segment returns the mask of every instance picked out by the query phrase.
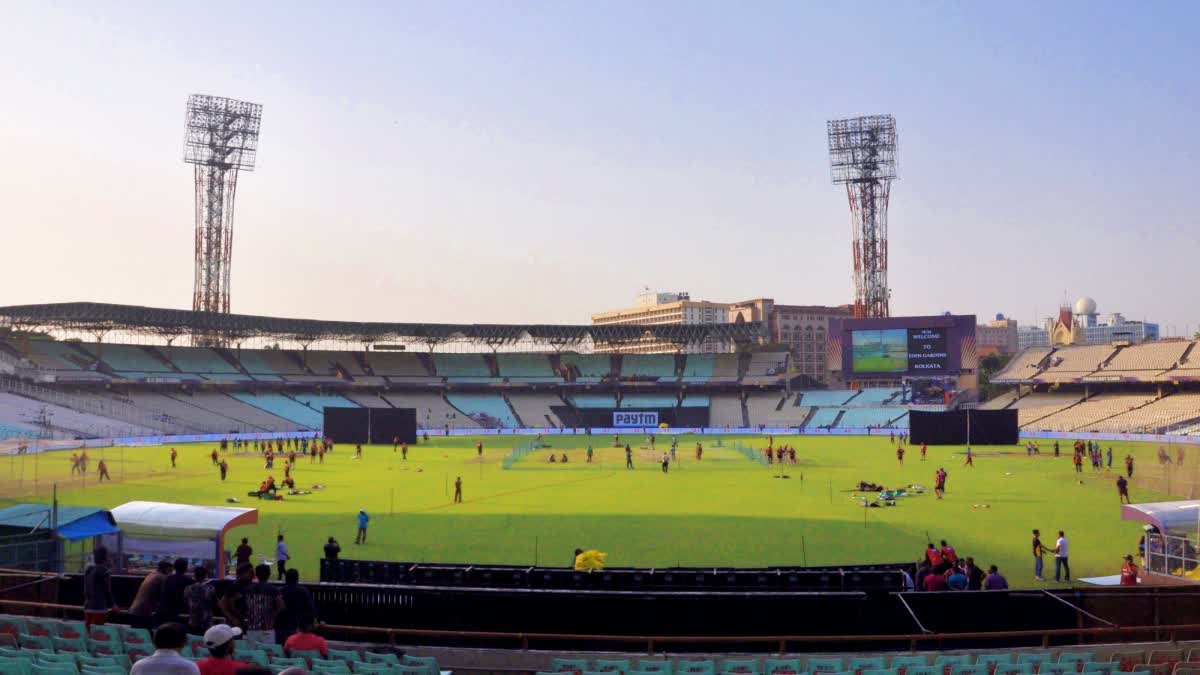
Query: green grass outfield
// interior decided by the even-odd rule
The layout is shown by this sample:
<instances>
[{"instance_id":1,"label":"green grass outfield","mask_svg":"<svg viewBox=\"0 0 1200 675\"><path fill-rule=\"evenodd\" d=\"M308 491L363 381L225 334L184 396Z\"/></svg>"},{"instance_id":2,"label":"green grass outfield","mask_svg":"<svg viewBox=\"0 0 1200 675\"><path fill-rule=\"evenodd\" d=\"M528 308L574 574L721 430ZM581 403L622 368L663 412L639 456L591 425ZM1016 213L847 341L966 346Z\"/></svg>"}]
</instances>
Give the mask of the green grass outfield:
<instances>
[{"instance_id":1,"label":"green grass outfield","mask_svg":"<svg viewBox=\"0 0 1200 675\"><path fill-rule=\"evenodd\" d=\"M546 464L549 450L535 452L503 470L501 458L526 437L484 437L484 461L477 460L472 437L440 439L411 448L406 463L390 447L368 446L361 461L352 459L353 447L341 446L320 465L301 458L295 476L299 487L324 484L324 490L271 503L246 497L266 475L260 456L229 454L230 478L223 484L210 461L211 444L180 446L179 468L170 469L167 447L92 450L92 476L69 477L69 451L0 459L0 492L8 502L33 500L35 464L40 501L48 500L50 483L57 482L61 503L110 507L135 499L223 506L229 496L260 509L260 525L234 530L234 537L249 536L258 558L272 555L275 532L284 532L302 577L314 580L326 536L338 537L345 558L567 566L576 547L606 550L613 566L719 566L822 565L916 560L928 538L945 539L982 566L997 564L1015 587L1043 586L1033 581L1029 551L1030 529L1038 526L1049 545L1060 528L1070 536L1074 577L1116 574L1123 554L1135 552L1141 526L1121 521L1113 473L1093 475L1087 466L1082 485L1076 480L1066 442L1063 458L1052 458L1051 443L1042 442L1043 455L1029 459L1022 448L978 448L975 468L964 468L961 447L931 447L924 463L912 447L901 469L887 437L779 437L797 448L798 466L787 466L788 480L729 448L734 442L765 448L766 438L726 438L704 437L704 460L694 461L695 436L680 437L679 463L665 476L641 435L634 438L636 470L625 470L623 452L611 447L612 436L596 436L596 462L584 463L585 437L546 437L556 452L568 451L570 464ZM863 509L848 490L860 480L892 485L931 484L939 465L949 472L947 499L939 501L930 493L901 500L895 508ZM1115 468L1133 450L1139 471L1158 470L1152 444L1113 443ZM368 545L353 545L359 507L372 514ZM95 462L101 456L107 458L115 483L94 484ZM466 503L452 504L453 480L462 476ZM1158 501L1167 497L1130 488L1136 501ZM282 461L271 473L282 480Z\"/></svg>"}]
</instances>

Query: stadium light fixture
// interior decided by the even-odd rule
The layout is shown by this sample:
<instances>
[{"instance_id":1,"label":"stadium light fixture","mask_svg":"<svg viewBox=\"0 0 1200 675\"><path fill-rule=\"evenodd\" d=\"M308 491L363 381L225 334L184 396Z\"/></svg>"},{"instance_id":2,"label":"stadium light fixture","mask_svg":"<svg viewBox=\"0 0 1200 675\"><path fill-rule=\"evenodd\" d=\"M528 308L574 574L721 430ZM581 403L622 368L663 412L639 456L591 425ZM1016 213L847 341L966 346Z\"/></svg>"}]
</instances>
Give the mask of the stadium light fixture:
<instances>
[{"instance_id":1,"label":"stadium light fixture","mask_svg":"<svg viewBox=\"0 0 1200 675\"><path fill-rule=\"evenodd\" d=\"M895 119L890 115L877 115L827 121L827 128L832 182L838 185L845 185L852 217L853 258L855 289L855 318L889 317L890 290L887 283L887 216L891 181L897 178L897 137Z\"/></svg>"},{"instance_id":2,"label":"stadium light fixture","mask_svg":"<svg viewBox=\"0 0 1200 675\"><path fill-rule=\"evenodd\" d=\"M230 285L233 218L238 174L242 171L253 171L256 161L262 108L260 104L213 96L196 94L189 96L187 104L183 161L194 165L195 195L195 269L193 310L228 314L230 310Z\"/></svg>"}]
</instances>

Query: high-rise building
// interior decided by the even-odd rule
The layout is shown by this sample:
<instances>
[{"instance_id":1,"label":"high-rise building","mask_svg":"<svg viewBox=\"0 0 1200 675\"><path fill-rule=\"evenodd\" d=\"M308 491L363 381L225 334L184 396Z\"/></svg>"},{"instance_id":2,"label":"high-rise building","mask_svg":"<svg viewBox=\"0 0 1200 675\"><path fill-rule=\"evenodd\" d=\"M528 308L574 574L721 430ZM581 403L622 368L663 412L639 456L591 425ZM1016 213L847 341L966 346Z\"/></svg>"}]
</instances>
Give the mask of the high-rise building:
<instances>
[{"instance_id":1,"label":"high-rise building","mask_svg":"<svg viewBox=\"0 0 1200 675\"><path fill-rule=\"evenodd\" d=\"M853 305L827 306L776 304L772 299L759 298L735 303L730 308L731 321L764 321L768 328L768 342L786 345L791 353L792 368L795 374L809 376L814 382L825 383L829 377L826 359L826 345L830 318L851 318L854 313Z\"/></svg>"},{"instance_id":2,"label":"high-rise building","mask_svg":"<svg viewBox=\"0 0 1200 675\"><path fill-rule=\"evenodd\" d=\"M731 303L710 302L691 300L689 292L663 293L647 289L638 295L637 307L592 314L592 325L615 324L703 324L749 322L763 322L767 329L766 342L787 346L791 353L794 373L809 376L815 382L825 382L827 378L826 357L826 338L830 318L853 317L853 305L830 306L782 305L769 298L759 298ZM631 353L675 353L677 346L670 343L647 340L639 343L622 345L619 351ZM733 345L726 342L718 343L714 341L693 347L691 351L705 353L726 353L732 351ZM617 349L597 344L596 352L618 351Z\"/></svg>"},{"instance_id":3,"label":"high-rise building","mask_svg":"<svg viewBox=\"0 0 1200 675\"><path fill-rule=\"evenodd\" d=\"M689 325L730 323L729 304L691 300L689 292L662 293L645 289L637 296L637 306L592 314L592 325ZM673 343L650 339L633 343L626 343L616 347L596 344L596 352L603 353L619 351L626 353L674 353L679 348ZM726 341L710 340L703 343L688 347L687 351L695 353L726 353L732 351L732 345Z\"/></svg>"},{"instance_id":4,"label":"high-rise building","mask_svg":"<svg viewBox=\"0 0 1200 675\"><path fill-rule=\"evenodd\" d=\"M977 353L981 356L992 354L1012 354L1019 350L1019 329L1017 320L1007 318L1002 314L997 314L994 320L986 324L976 324L976 343Z\"/></svg>"}]
</instances>

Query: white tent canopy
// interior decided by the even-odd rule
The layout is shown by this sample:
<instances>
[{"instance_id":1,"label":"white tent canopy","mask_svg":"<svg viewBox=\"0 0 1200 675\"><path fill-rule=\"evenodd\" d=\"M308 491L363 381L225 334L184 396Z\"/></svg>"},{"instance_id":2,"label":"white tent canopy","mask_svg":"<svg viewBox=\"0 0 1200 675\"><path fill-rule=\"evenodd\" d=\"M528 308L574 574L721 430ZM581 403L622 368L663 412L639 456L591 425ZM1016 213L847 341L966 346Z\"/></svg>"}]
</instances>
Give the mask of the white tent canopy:
<instances>
[{"instance_id":1,"label":"white tent canopy","mask_svg":"<svg viewBox=\"0 0 1200 675\"><path fill-rule=\"evenodd\" d=\"M1122 505L1122 519L1147 523L1156 526L1161 533L1174 536L1186 536L1200 532L1200 500L1175 501Z\"/></svg>"},{"instance_id":2,"label":"white tent canopy","mask_svg":"<svg viewBox=\"0 0 1200 675\"><path fill-rule=\"evenodd\" d=\"M165 555L186 555L190 557L215 559L217 573L223 576L225 565L224 544L225 534L234 527L256 524L258 520L258 509L215 506L201 506L158 502L132 501L111 509L113 518L124 534L126 551Z\"/></svg>"}]
</instances>

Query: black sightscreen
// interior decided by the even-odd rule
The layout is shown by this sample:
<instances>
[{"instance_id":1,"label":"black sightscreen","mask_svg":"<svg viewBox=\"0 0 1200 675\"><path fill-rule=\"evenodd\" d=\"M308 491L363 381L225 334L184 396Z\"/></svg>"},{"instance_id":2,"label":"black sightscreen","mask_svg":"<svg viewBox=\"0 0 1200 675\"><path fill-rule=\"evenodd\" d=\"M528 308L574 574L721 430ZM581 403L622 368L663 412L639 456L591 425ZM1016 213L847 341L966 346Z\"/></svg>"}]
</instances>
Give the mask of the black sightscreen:
<instances>
[{"instance_id":1,"label":"black sightscreen","mask_svg":"<svg viewBox=\"0 0 1200 675\"><path fill-rule=\"evenodd\" d=\"M932 445L964 445L968 443L975 445L1013 445L1019 442L1016 410L978 410L943 412L930 412L915 410L909 412L911 444L925 443ZM968 434L968 415L969 419L969 439Z\"/></svg>"},{"instance_id":2,"label":"black sightscreen","mask_svg":"<svg viewBox=\"0 0 1200 675\"><path fill-rule=\"evenodd\" d=\"M402 408L390 409L376 408L371 410L370 427L370 442L374 444L390 444L398 437L399 441L415 444L417 440L416 410L411 408Z\"/></svg>"},{"instance_id":3,"label":"black sightscreen","mask_svg":"<svg viewBox=\"0 0 1200 675\"><path fill-rule=\"evenodd\" d=\"M366 443L369 424L370 408L325 407L324 412L324 435L337 443Z\"/></svg>"},{"instance_id":4,"label":"black sightscreen","mask_svg":"<svg viewBox=\"0 0 1200 675\"><path fill-rule=\"evenodd\" d=\"M324 411L324 434L336 443L362 443L391 444L394 438L399 437L400 441L415 444L417 440L416 409L358 408L326 407Z\"/></svg>"}]
</instances>

